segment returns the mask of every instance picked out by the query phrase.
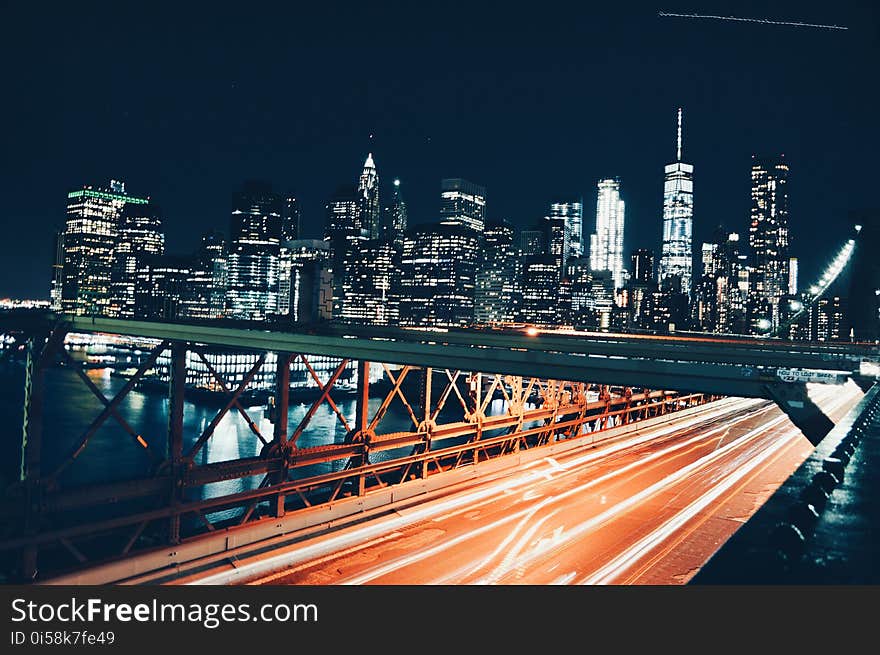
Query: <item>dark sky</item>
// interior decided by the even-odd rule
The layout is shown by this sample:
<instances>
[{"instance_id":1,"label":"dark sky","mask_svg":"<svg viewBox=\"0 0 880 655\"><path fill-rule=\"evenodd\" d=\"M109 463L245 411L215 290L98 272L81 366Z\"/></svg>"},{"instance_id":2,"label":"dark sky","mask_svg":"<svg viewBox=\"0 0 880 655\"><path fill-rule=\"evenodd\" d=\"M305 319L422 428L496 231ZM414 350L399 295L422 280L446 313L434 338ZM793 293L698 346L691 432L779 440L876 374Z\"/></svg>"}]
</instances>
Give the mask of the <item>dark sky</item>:
<instances>
[{"instance_id":1,"label":"dark sky","mask_svg":"<svg viewBox=\"0 0 880 655\"><path fill-rule=\"evenodd\" d=\"M524 226L541 217L555 195L583 194L588 233L594 221L596 180L619 175L626 204L626 248L659 247L663 165L675 157L675 108L684 107L685 159L695 165L695 251L718 222L743 233L748 218L750 155L783 152L790 163L793 248L807 274L816 273L847 235L849 209L878 205L880 13L872 0L828 2L608 2L609 8L595 9L592 2L456 2L268 3L253 1L235 3L95 2L1 3L0 38L4 83L0 101L4 238L0 240L0 297L47 297L53 231L63 226L67 191L83 184L106 185L109 178L124 179L131 193L149 195L163 207L169 253L187 253L206 229L228 230L230 195L245 178L264 178L302 198L306 238L321 235L324 203L338 184L356 180L368 149L373 151L386 197L393 177L401 177L412 223L436 220L441 177L465 177L488 187L488 214ZM657 17L658 10L843 25L847 31L734 22Z\"/></svg>"}]
</instances>

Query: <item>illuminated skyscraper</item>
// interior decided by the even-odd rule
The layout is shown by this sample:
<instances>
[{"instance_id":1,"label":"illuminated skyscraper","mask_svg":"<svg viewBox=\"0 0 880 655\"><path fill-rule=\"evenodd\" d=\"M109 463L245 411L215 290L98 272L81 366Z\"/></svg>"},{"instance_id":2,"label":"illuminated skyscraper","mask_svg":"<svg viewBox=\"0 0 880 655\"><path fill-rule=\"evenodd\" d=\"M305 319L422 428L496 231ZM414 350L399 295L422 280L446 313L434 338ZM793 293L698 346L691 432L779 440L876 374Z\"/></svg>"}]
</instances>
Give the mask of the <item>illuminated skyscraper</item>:
<instances>
[{"instance_id":1,"label":"illuminated skyscraper","mask_svg":"<svg viewBox=\"0 0 880 655\"><path fill-rule=\"evenodd\" d=\"M486 205L486 188L463 179L457 178L453 179L442 179L441 184L441 205L440 210L441 224L457 224L466 226L478 234L482 234L484 228Z\"/></svg>"},{"instance_id":2,"label":"illuminated skyscraper","mask_svg":"<svg viewBox=\"0 0 880 655\"><path fill-rule=\"evenodd\" d=\"M514 321L518 311L519 283L517 267L518 262L513 243L514 227L505 220L492 220L485 224L483 245L477 262L474 309L476 322L485 324Z\"/></svg>"},{"instance_id":3,"label":"illuminated skyscraper","mask_svg":"<svg viewBox=\"0 0 880 655\"><path fill-rule=\"evenodd\" d=\"M369 238L374 239L378 237L379 231L380 207L379 194L379 176L371 153L368 153L358 184L358 190L361 218L361 227L367 234Z\"/></svg>"},{"instance_id":4,"label":"illuminated skyscraper","mask_svg":"<svg viewBox=\"0 0 880 655\"><path fill-rule=\"evenodd\" d=\"M396 325L399 318L397 290L400 263L398 251L391 240L379 238L361 241L346 262L343 278L343 299L340 319L350 323L364 325Z\"/></svg>"},{"instance_id":5,"label":"illuminated skyscraper","mask_svg":"<svg viewBox=\"0 0 880 655\"><path fill-rule=\"evenodd\" d=\"M625 204L620 195L620 181L617 177L599 180L598 185L596 220L596 232L591 235L590 259L592 271L610 271L614 285L618 288L622 287L624 282L623 249Z\"/></svg>"},{"instance_id":6,"label":"illuminated skyscraper","mask_svg":"<svg viewBox=\"0 0 880 655\"><path fill-rule=\"evenodd\" d=\"M111 275L111 298L107 313L112 316L122 318L136 318L135 303L137 275L145 257L165 254L165 241L159 209L152 203L146 204L126 204L121 213L119 228L113 256L113 269Z\"/></svg>"},{"instance_id":7,"label":"illuminated skyscraper","mask_svg":"<svg viewBox=\"0 0 880 655\"><path fill-rule=\"evenodd\" d=\"M234 193L230 227L230 238L227 263L228 275L227 302L229 317L246 320L263 320L277 312L279 263L279 252L281 237L284 196L273 192L270 185L264 182L248 181L240 192Z\"/></svg>"},{"instance_id":8,"label":"illuminated skyscraper","mask_svg":"<svg viewBox=\"0 0 880 655\"><path fill-rule=\"evenodd\" d=\"M79 315L105 315L110 312L111 298L111 280L122 212L127 205L145 205L150 201L146 198L140 198L126 194L124 183L112 180L108 189L96 189L88 185L68 193L67 218L63 235L63 262L60 270L61 284L54 292L60 296L60 304L62 311Z\"/></svg>"},{"instance_id":9,"label":"illuminated skyscraper","mask_svg":"<svg viewBox=\"0 0 880 655\"><path fill-rule=\"evenodd\" d=\"M693 165L682 162L682 113L679 107L678 119L676 161L665 166L664 198L663 203L663 232L661 257L658 274L658 282L662 283L666 278L676 275L680 277L682 293L691 294L692 266L693 182Z\"/></svg>"},{"instance_id":10,"label":"illuminated skyscraper","mask_svg":"<svg viewBox=\"0 0 880 655\"><path fill-rule=\"evenodd\" d=\"M566 269L566 277L570 285L570 318L575 327L581 327L593 324L593 316L592 312L594 305L592 293L592 277L589 259L582 257L578 258L570 258L567 262Z\"/></svg>"},{"instance_id":11,"label":"illuminated skyscraper","mask_svg":"<svg viewBox=\"0 0 880 655\"><path fill-rule=\"evenodd\" d=\"M749 281L749 322L753 332L764 331L778 324L778 308L781 298L788 293L790 268L789 247L789 209L788 186L789 167L782 156L769 158L753 156L751 171L751 217L749 231L750 261L751 269Z\"/></svg>"},{"instance_id":12,"label":"illuminated skyscraper","mask_svg":"<svg viewBox=\"0 0 880 655\"><path fill-rule=\"evenodd\" d=\"M561 277L564 271L569 252L569 225L563 217L545 216L543 220L545 250L547 254L553 257L556 262L557 268Z\"/></svg>"},{"instance_id":13,"label":"illuminated skyscraper","mask_svg":"<svg viewBox=\"0 0 880 655\"><path fill-rule=\"evenodd\" d=\"M346 265L358 250L361 243L369 238L369 231L363 227L361 194L354 185L340 185L325 206L325 221L324 239L329 249L329 262L333 277L333 313L335 318L342 318L344 297L343 287Z\"/></svg>"},{"instance_id":14,"label":"illuminated skyscraper","mask_svg":"<svg viewBox=\"0 0 880 655\"><path fill-rule=\"evenodd\" d=\"M560 270L555 257L551 255L534 255L525 258L523 263L522 284L522 302L521 317L524 322L541 326L551 326L558 323L560 286Z\"/></svg>"},{"instance_id":15,"label":"illuminated skyscraper","mask_svg":"<svg viewBox=\"0 0 880 655\"><path fill-rule=\"evenodd\" d=\"M222 233L212 231L203 235L200 246L194 254L187 279L186 289L181 300L180 314L181 318L202 319L213 319L222 318L226 315L225 301L227 286L227 264L226 243Z\"/></svg>"},{"instance_id":16,"label":"illuminated skyscraper","mask_svg":"<svg viewBox=\"0 0 880 655\"><path fill-rule=\"evenodd\" d=\"M418 327L452 327L469 325L473 322L475 269L479 239L473 229L461 224L425 224L408 230L404 239L401 263L400 298L400 321L402 325Z\"/></svg>"},{"instance_id":17,"label":"illuminated skyscraper","mask_svg":"<svg viewBox=\"0 0 880 655\"><path fill-rule=\"evenodd\" d=\"M581 198L551 203L549 217L563 219L567 227L568 237L568 245L565 259L582 257L584 253L583 234L583 202Z\"/></svg>"}]
</instances>

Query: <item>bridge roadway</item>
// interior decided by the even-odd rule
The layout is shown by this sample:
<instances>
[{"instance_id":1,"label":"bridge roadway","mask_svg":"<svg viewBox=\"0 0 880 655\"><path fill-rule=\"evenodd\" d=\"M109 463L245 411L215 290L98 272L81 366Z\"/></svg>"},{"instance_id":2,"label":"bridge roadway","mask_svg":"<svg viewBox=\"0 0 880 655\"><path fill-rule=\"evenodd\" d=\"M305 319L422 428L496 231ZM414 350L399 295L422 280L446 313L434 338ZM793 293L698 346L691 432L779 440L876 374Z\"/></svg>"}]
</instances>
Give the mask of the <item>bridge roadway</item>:
<instances>
[{"instance_id":1,"label":"bridge roadway","mask_svg":"<svg viewBox=\"0 0 880 655\"><path fill-rule=\"evenodd\" d=\"M592 449L540 460L513 473L497 476L424 503L413 505L365 522L314 536L290 546L271 550L186 578L165 581L178 584L684 584L811 452L811 446L775 405L753 399L720 400L711 416L683 417ZM818 387L811 391L821 408L837 421L863 397L855 383L841 387Z\"/></svg>"}]
</instances>

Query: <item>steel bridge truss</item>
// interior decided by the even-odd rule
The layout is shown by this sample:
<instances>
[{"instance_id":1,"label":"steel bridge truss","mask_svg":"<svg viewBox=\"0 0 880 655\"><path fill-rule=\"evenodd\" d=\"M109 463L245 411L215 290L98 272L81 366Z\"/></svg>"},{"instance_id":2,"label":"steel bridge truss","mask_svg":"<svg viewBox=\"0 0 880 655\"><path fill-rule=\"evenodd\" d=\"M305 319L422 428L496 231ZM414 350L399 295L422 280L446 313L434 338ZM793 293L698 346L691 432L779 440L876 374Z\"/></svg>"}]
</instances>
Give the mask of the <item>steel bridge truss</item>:
<instances>
[{"instance_id":1,"label":"steel bridge truss","mask_svg":"<svg viewBox=\"0 0 880 655\"><path fill-rule=\"evenodd\" d=\"M268 521L318 505L436 475L523 450L540 448L564 439L582 438L588 441L609 428L715 400L713 395L642 389L409 365L394 368L380 362L389 384L377 409L370 411L370 361L357 360L356 415L347 417L333 398L334 387L351 360L343 358L327 379L322 379L310 363L308 353L276 352L275 391L266 411L271 433L253 420L239 401L267 357L264 351L238 385L229 384L209 363L203 344L166 338L156 345L114 397L108 399L63 347L68 328L59 325L47 331L19 334L3 355L23 354L25 362L20 478L7 489L1 505L0 551L7 562L6 572L17 579L34 580L50 572L81 567L199 538L216 531ZM44 371L59 359L73 370L104 407L74 440L60 463L46 468L42 458ZM126 436L119 447L136 448L148 460L150 475L124 481L74 485L65 482L62 473L75 464L99 428L112 418ZM170 351L167 433L159 438L142 434L119 413L120 404L164 352ZM197 437L187 440L183 431L187 351L196 353L226 395L225 403ZM261 443L259 456L200 464L198 457L226 415L235 414ZM319 391L298 425L288 424L290 367L299 358ZM346 434L344 442L311 447L298 444L318 410L328 405ZM203 498L205 484L257 476L255 488ZM411 418L409 431L382 432L382 419L396 402ZM504 413L490 416L492 399L504 401ZM442 422L442 411L462 416L458 422Z\"/></svg>"}]
</instances>

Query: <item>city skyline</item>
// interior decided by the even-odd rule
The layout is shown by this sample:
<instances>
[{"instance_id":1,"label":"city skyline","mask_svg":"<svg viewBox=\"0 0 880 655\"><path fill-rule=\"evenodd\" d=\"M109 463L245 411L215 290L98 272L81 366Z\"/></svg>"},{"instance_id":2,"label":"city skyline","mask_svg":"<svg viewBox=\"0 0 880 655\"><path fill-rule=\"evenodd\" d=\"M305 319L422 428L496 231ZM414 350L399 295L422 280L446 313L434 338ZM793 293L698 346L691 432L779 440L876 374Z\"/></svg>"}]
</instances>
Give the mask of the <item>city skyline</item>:
<instances>
[{"instance_id":1,"label":"city skyline","mask_svg":"<svg viewBox=\"0 0 880 655\"><path fill-rule=\"evenodd\" d=\"M876 88L867 84L860 66L877 46L859 26L870 23L870 9L843 6L836 11L853 29L837 34L796 33L751 26L664 22L645 6L603 10L590 21L582 21L584 9L560 9L526 25L520 16L475 7L472 24L451 27L428 23L423 31L398 31L399 24L383 14L370 33L372 63L356 74L340 76L363 44L352 26L340 19L339 29L353 38L333 52L308 35L296 41L265 39L253 54L224 52L224 38L238 25L223 11L197 21L187 40L177 38L178 22L166 22L161 8L126 23L126 12L105 12L97 5L83 9L95 29L105 28L111 43L123 37L128 46L108 60L104 47L85 42L61 60L51 54L69 38L50 24L36 31L45 40L21 44L14 33L6 43L24 54L45 46L28 71L12 71L12 101L2 108L7 123L17 127L6 136L11 165L4 180L19 192L10 196L6 220L19 224L28 249L0 244L0 296L46 296L46 267L53 259L51 233L64 223L63 194L52 190L119 177L134 195L150 195L162 208L170 253L186 253L196 248L202 233L225 225L229 193L247 179L265 179L301 198L304 236L319 239L327 197L371 151L384 181L401 179L412 225L437 218L437 180L459 176L486 187L489 199L487 219L504 219L520 229L543 217L552 198L584 196L584 215L592 214L590 191L598 178L620 176L627 205L626 250L643 246L659 252L662 165L670 159L669 116L679 106L687 113L688 161L696 166L693 244L706 240L718 223L739 232L748 214L748 162L752 155L784 153L792 163L792 255L799 258L802 277L812 277L825 263L821 247L825 239L844 238L847 211L872 205L870 154L879 146L868 108L876 105ZM81 73L100 70L109 92L100 101L74 93ZM430 46L483 29L485 45L437 56ZM293 78L297 89L275 103L256 103L254 91ZM516 47L515 39L532 29L535 44L552 43L547 53ZM669 65L690 82L670 86L653 81ZM602 79L602 96L586 80L611 61L616 72ZM550 91L567 84L570 103L548 103ZM621 49L613 37L627 30L638 37L631 49ZM295 24L322 24L329 17L316 8ZM281 14L276 21L259 20L268 34L292 22ZM822 7L798 5L798 16L821 19ZM25 7L11 10L25 27L38 19ZM774 57L776 72L770 76L757 66L763 56ZM153 38L167 39L170 47L160 55L150 45ZM61 106L51 100L56 92L79 99ZM559 41L558 33L578 29L579 39ZM697 62L687 54L699 46L704 55ZM186 73L198 65L197 80ZM661 51L669 61L654 63ZM317 62L309 71L301 62Z\"/></svg>"}]
</instances>

